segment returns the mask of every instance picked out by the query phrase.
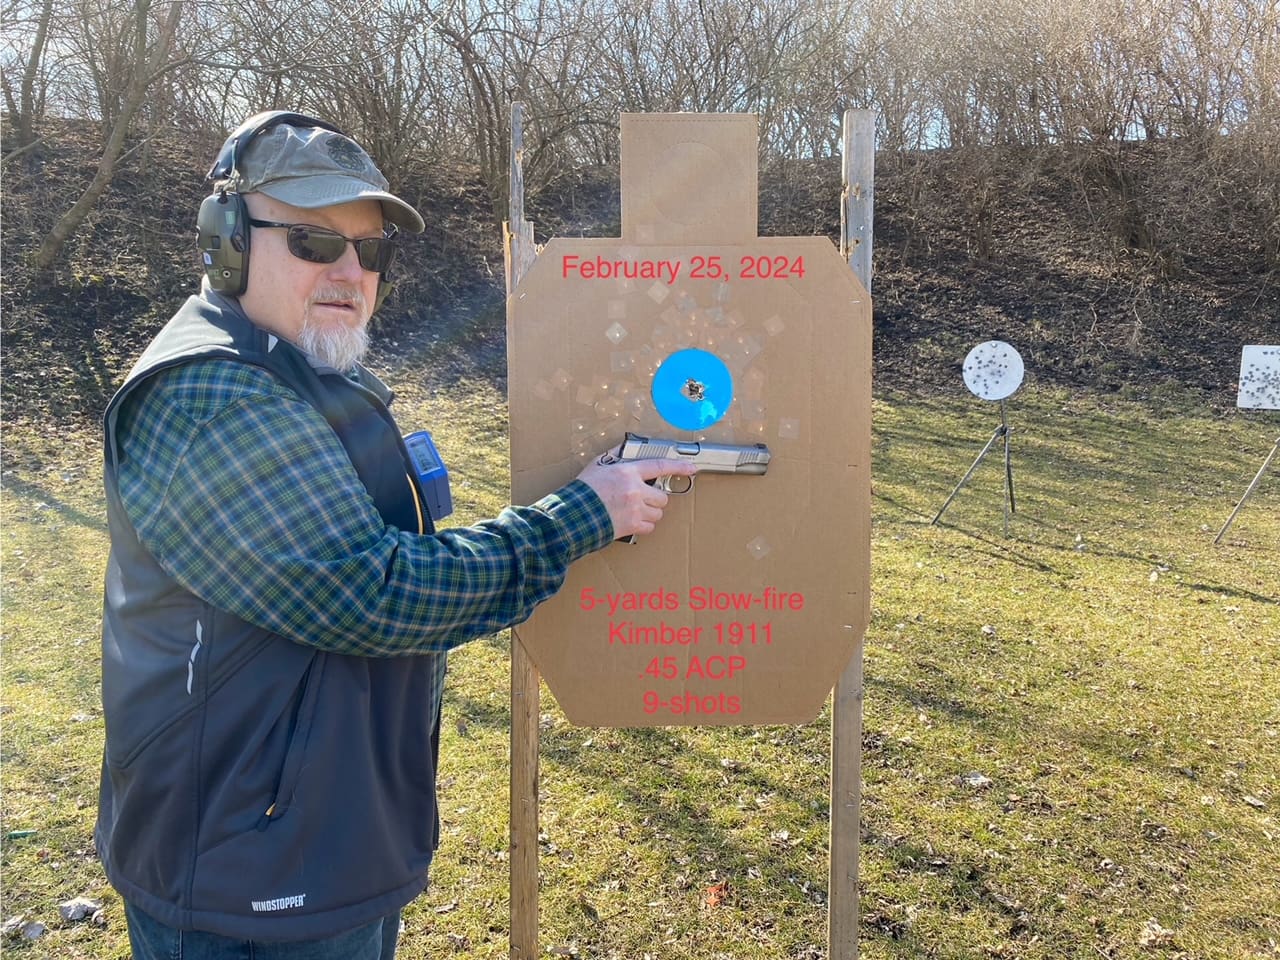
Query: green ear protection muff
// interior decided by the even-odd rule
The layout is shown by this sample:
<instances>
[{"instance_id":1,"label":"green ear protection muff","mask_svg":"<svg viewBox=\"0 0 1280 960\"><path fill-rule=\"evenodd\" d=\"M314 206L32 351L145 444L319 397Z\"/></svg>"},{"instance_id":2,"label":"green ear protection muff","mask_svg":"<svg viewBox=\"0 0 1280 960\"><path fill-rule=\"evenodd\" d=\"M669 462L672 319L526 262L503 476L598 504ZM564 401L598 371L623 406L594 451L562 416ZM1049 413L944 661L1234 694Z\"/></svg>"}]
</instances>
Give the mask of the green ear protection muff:
<instances>
[{"instance_id":1,"label":"green ear protection muff","mask_svg":"<svg viewBox=\"0 0 1280 960\"><path fill-rule=\"evenodd\" d=\"M203 200L197 214L197 244L205 274L213 290L234 297L242 296L247 287L250 238L249 215L242 195L221 187ZM243 152L254 138L280 124L298 127L316 127L347 136L342 130L323 120L288 111L268 111L250 117L228 136L206 176L207 181L226 181L236 172ZM380 274L373 312L380 308L393 287L386 273Z\"/></svg>"}]
</instances>

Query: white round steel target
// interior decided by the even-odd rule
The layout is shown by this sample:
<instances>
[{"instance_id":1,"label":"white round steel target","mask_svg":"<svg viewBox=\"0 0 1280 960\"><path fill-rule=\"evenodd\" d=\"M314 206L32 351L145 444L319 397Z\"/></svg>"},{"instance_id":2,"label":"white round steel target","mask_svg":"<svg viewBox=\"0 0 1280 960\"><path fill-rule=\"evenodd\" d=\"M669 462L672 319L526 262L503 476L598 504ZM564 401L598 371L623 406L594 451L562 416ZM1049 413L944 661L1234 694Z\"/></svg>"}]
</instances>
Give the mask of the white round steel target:
<instances>
[{"instance_id":1,"label":"white round steel target","mask_svg":"<svg viewBox=\"0 0 1280 960\"><path fill-rule=\"evenodd\" d=\"M1004 341L992 340L977 345L966 356L963 366L963 378L968 389L975 395L984 400L995 401L1004 399L1016 392L1023 380L1024 366L1021 356L1016 349Z\"/></svg>"}]
</instances>

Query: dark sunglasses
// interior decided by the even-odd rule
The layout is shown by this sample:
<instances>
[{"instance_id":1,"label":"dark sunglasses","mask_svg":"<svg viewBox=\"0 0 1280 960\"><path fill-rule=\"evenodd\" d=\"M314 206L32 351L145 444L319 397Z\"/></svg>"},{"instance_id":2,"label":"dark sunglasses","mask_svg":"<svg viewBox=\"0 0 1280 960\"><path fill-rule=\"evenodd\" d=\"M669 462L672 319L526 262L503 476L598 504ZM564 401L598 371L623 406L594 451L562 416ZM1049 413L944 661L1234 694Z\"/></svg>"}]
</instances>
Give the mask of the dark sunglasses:
<instances>
[{"instance_id":1,"label":"dark sunglasses","mask_svg":"<svg viewBox=\"0 0 1280 960\"><path fill-rule=\"evenodd\" d=\"M249 219L250 226L262 228L277 228L287 230L287 245L291 254L305 261L316 263L334 263L343 256L348 242L354 246L360 265L366 270L380 274L385 273L395 260L398 249L393 235L373 238L350 238L329 229L305 224L291 224L254 219Z\"/></svg>"}]
</instances>

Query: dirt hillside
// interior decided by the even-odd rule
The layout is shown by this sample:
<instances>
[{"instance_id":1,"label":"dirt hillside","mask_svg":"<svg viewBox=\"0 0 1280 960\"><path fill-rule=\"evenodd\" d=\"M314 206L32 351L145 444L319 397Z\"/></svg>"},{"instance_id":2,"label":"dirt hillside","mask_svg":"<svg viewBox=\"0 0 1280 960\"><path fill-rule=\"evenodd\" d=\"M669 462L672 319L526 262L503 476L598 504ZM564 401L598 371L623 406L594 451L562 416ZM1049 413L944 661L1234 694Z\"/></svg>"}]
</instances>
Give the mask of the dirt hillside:
<instances>
[{"instance_id":1,"label":"dirt hillside","mask_svg":"<svg viewBox=\"0 0 1280 960\"><path fill-rule=\"evenodd\" d=\"M1256 239L1251 218L1227 189L1210 195L1191 194L1177 143L1119 147L1105 156L1055 148L1036 152L937 153L876 158L874 334L876 385L896 389L963 391L959 366L969 347L985 339L1007 339L1023 354L1030 382L1058 383L1105 393L1156 396L1175 385L1200 392L1209 406L1232 408L1241 344L1280 342L1280 290L1273 258ZM1 305L4 418L86 422L96 418L141 347L197 283L193 216L204 191L202 177L217 143L152 140L130 151L105 201L69 246L56 270L36 276L25 263L41 236L88 182L96 162L94 127L64 123L45 130L44 144L4 168ZM396 294L376 323L379 359L406 358L438 384L464 375L505 378L501 245L475 172L460 167L435 170L409 190L428 222L428 232L405 245ZM761 172L760 234L839 236L839 162L768 164ZM527 205L540 241L551 235L617 236L620 215L616 170L571 171L537 190Z\"/></svg>"}]
</instances>

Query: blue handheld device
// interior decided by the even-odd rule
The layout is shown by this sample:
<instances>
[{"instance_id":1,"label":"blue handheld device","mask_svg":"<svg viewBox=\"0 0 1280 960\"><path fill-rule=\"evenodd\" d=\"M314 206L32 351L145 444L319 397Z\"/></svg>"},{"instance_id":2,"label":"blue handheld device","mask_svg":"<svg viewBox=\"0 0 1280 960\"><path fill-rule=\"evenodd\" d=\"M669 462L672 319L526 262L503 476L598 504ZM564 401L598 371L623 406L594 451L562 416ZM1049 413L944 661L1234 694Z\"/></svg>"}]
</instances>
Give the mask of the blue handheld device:
<instances>
[{"instance_id":1,"label":"blue handheld device","mask_svg":"<svg viewBox=\"0 0 1280 960\"><path fill-rule=\"evenodd\" d=\"M447 469L443 463L428 431L417 431L404 437L404 442L413 462L419 483L426 499L426 509L433 522L451 515L453 508Z\"/></svg>"}]
</instances>

